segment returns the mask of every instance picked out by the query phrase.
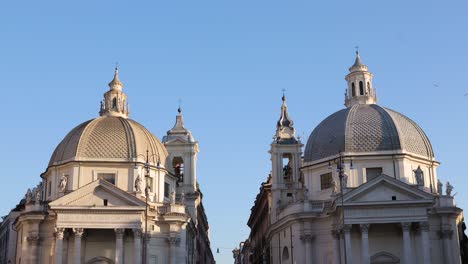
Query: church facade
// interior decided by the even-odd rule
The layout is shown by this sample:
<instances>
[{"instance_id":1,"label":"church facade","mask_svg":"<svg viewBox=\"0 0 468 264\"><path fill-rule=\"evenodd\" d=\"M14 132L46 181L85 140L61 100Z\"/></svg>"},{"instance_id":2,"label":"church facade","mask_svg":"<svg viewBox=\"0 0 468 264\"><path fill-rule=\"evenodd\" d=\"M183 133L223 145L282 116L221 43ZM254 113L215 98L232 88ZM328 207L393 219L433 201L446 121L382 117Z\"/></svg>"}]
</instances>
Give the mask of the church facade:
<instances>
[{"instance_id":1,"label":"church facade","mask_svg":"<svg viewBox=\"0 0 468 264\"><path fill-rule=\"evenodd\" d=\"M197 154L200 148L189 130L185 128L182 112L179 107L175 125L161 141L142 125L129 118L129 110L126 96L116 67L114 78L109 84L110 89L104 94L99 117L82 123L68 133L52 154L50 161L37 186L27 192L24 198L7 216L3 217L0 227L0 263L87 263L172 263L215 264L210 247L209 228L197 179Z\"/></svg>"},{"instance_id":2,"label":"church facade","mask_svg":"<svg viewBox=\"0 0 468 264\"><path fill-rule=\"evenodd\" d=\"M463 220L462 210L458 208L452 195L453 188L448 181L445 186L438 180L437 169L439 163L436 159L429 139L420 127L405 115L377 105L377 94L372 82L373 76L358 54L346 77L345 109L340 110L325 118L312 132L305 147L295 135L294 124L289 115L285 96L275 137L270 150L272 164L270 177L262 184L252 209L248 224L251 230L249 237L233 251L235 264L261 263L284 264L303 263L346 264L359 263L365 264L394 263L411 264L415 263L428 264L461 263L460 250L460 238L464 237L461 226Z\"/></svg>"}]
</instances>

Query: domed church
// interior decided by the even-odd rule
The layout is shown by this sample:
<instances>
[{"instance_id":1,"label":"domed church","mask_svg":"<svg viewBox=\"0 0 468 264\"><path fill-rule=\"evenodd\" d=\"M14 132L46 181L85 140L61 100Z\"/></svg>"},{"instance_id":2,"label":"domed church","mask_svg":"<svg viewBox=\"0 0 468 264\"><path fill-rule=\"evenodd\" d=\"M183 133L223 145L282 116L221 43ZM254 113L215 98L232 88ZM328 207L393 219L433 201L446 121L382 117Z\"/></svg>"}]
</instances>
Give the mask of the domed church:
<instances>
[{"instance_id":1,"label":"domed church","mask_svg":"<svg viewBox=\"0 0 468 264\"><path fill-rule=\"evenodd\" d=\"M362 61L357 51L355 61L346 77L345 107L325 118L312 132L305 147L295 134L294 123L289 115L285 95L282 100L281 114L270 152L272 164L271 173L266 182L262 183L247 223L251 230L249 238L233 251L236 263L270 263L287 264L300 263L349 264L412 263L429 264L461 263L460 246L462 210L456 206L452 193L453 187L448 181L445 185L438 180L437 169L439 165L429 139L417 123L401 113L378 105L376 89L373 84L373 75Z\"/></svg>"},{"instance_id":2,"label":"domed church","mask_svg":"<svg viewBox=\"0 0 468 264\"><path fill-rule=\"evenodd\" d=\"M168 131L162 142L141 124L129 118L130 114L126 95L116 67L114 78L109 84L110 89L105 93L98 117L84 122L73 128L57 146L38 185L27 192L23 200L3 220L0 227L0 263L90 263L173 263L215 263L210 247L209 227L202 202L202 195L197 182L197 154L200 148L189 130L185 128L182 112L179 108L174 127Z\"/></svg>"}]
</instances>

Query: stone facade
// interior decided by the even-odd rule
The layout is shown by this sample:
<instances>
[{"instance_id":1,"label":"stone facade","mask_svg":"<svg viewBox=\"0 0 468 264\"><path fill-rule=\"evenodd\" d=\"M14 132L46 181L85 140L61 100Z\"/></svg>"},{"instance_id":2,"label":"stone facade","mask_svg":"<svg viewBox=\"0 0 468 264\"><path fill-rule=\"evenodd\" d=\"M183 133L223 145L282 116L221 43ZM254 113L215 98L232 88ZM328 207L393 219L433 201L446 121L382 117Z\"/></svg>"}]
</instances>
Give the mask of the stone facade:
<instances>
[{"instance_id":1,"label":"stone facade","mask_svg":"<svg viewBox=\"0 0 468 264\"><path fill-rule=\"evenodd\" d=\"M99 117L79 125L68 134L55 150L46 171L41 176L41 183L35 188L28 191L25 197L11 213L4 218L0 226L0 263L116 263L189 263L215 263L210 247L208 221L203 208L201 192L197 184L196 169L198 143L184 126L181 110L177 115L175 127L167 132L164 142L160 142L155 136L140 124L128 118L130 114L125 93L116 68L114 79L109 84L110 90L104 94Z\"/></svg>"},{"instance_id":2,"label":"stone facade","mask_svg":"<svg viewBox=\"0 0 468 264\"><path fill-rule=\"evenodd\" d=\"M372 81L373 76L358 55L346 78L348 83L345 98L346 109L336 112L319 124L310 137L303 157L301 140L294 136L293 122L285 112L285 102L284 98L276 136L270 151L272 163L271 177L263 184L248 221L251 231L249 238L233 251L235 262L240 264L257 263L304 263L349 264L354 263L375 264L379 263L428 264L461 263L459 227L462 221L462 210L456 206L452 191L453 187L447 182L445 193L437 175L438 163L435 159L430 142L420 127L404 115L377 105L377 96ZM285 136L278 132L288 131L289 135ZM263 211L268 212L268 216L262 215ZM281 126L289 126L287 131Z\"/></svg>"}]
</instances>

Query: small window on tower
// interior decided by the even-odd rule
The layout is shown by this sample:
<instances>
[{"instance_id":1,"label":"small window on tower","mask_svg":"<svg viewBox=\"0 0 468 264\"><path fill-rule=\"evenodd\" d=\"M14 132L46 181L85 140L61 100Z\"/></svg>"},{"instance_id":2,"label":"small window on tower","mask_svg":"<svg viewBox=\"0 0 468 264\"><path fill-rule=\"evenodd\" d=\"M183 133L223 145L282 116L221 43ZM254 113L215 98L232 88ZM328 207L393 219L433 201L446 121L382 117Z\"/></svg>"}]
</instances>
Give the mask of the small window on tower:
<instances>
[{"instance_id":1,"label":"small window on tower","mask_svg":"<svg viewBox=\"0 0 468 264\"><path fill-rule=\"evenodd\" d=\"M363 83L361 80L359 83L359 87L360 95L364 95L364 90Z\"/></svg>"},{"instance_id":2,"label":"small window on tower","mask_svg":"<svg viewBox=\"0 0 468 264\"><path fill-rule=\"evenodd\" d=\"M356 94L355 85L353 81L352 86L352 95L353 97L357 95Z\"/></svg>"},{"instance_id":3,"label":"small window on tower","mask_svg":"<svg viewBox=\"0 0 468 264\"><path fill-rule=\"evenodd\" d=\"M330 172L325 174L320 175L321 185L321 190L327 189L332 187L332 173Z\"/></svg>"},{"instance_id":4,"label":"small window on tower","mask_svg":"<svg viewBox=\"0 0 468 264\"><path fill-rule=\"evenodd\" d=\"M48 181L47 194L49 196L51 196L52 184L51 180Z\"/></svg>"},{"instance_id":5,"label":"small window on tower","mask_svg":"<svg viewBox=\"0 0 468 264\"><path fill-rule=\"evenodd\" d=\"M285 182L291 182L293 179L293 175L292 162L292 158L291 154L284 154L282 161L283 165L283 178Z\"/></svg>"},{"instance_id":6,"label":"small window on tower","mask_svg":"<svg viewBox=\"0 0 468 264\"><path fill-rule=\"evenodd\" d=\"M164 185L164 196L165 198L169 198L170 194L170 184L165 182Z\"/></svg>"},{"instance_id":7,"label":"small window on tower","mask_svg":"<svg viewBox=\"0 0 468 264\"><path fill-rule=\"evenodd\" d=\"M172 162L175 174L177 176L178 180L178 182L183 182L184 170L184 162L182 158L180 157L175 157Z\"/></svg>"},{"instance_id":8,"label":"small window on tower","mask_svg":"<svg viewBox=\"0 0 468 264\"><path fill-rule=\"evenodd\" d=\"M382 174L382 167L378 167L374 168L366 168L366 173L367 181L369 181L377 177Z\"/></svg>"},{"instance_id":9,"label":"small window on tower","mask_svg":"<svg viewBox=\"0 0 468 264\"><path fill-rule=\"evenodd\" d=\"M102 179L107 181L115 185L115 174L113 173L98 173L98 179Z\"/></svg>"},{"instance_id":10,"label":"small window on tower","mask_svg":"<svg viewBox=\"0 0 468 264\"><path fill-rule=\"evenodd\" d=\"M116 110L117 108L117 98L113 98L112 103L112 109Z\"/></svg>"}]
</instances>

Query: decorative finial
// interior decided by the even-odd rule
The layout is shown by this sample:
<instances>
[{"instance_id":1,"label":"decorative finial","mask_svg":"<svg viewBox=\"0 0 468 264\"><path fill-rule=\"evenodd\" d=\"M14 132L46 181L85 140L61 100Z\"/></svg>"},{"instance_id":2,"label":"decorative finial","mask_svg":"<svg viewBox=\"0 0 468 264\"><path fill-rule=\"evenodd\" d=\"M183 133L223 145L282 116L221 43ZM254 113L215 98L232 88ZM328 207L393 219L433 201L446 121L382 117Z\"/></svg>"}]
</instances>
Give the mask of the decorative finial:
<instances>
[{"instance_id":1,"label":"decorative finial","mask_svg":"<svg viewBox=\"0 0 468 264\"><path fill-rule=\"evenodd\" d=\"M117 61L115 64L115 71L119 71L118 70L119 63Z\"/></svg>"},{"instance_id":2,"label":"decorative finial","mask_svg":"<svg viewBox=\"0 0 468 264\"><path fill-rule=\"evenodd\" d=\"M286 98L285 93L286 89L282 89L283 94L282 98L281 115L279 120L277 123L277 131L275 136L275 140L279 142L297 142L295 136L294 122L292 120L289 116L288 109L286 102Z\"/></svg>"},{"instance_id":3,"label":"decorative finial","mask_svg":"<svg viewBox=\"0 0 468 264\"><path fill-rule=\"evenodd\" d=\"M181 114L182 112L182 110L181 105L182 101L180 98L179 100L178 113Z\"/></svg>"},{"instance_id":4,"label":"decorative finial","mask_svg":"<svg viewBox=\"0 0 468 264\"><path fill-rule=\"evenodd\" d=\"M356 55L359 55L359 46L355 46L356 51Z\"/></svg>"}]
</instances>

